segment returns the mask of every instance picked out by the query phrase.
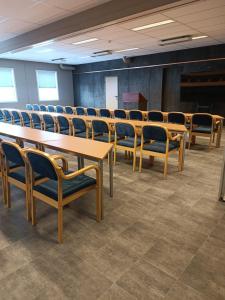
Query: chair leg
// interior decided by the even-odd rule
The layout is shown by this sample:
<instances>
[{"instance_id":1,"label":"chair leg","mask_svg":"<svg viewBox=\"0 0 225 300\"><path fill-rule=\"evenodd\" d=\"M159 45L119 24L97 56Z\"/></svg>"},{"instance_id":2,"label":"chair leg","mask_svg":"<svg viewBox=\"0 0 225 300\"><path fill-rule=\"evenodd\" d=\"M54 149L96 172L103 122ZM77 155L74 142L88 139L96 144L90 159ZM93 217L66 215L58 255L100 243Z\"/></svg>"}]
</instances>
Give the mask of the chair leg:
<instances>
[{"instance_id":1,"label":"chair leg","mask_svg":"<svg viewBox=\"0 0 225 300\"><path fill-rule=\"evenodd\" d=\"M133 154L133 173L136 169L136 151L134 151Z\"/></svg>"},{"instance_id":2,"label":"chair leg","mask_svg":"<svg viewBox=\"0 0 225 300\"><path fill-rule=\"evenodd\" d=\"M164 176L166 179L168 167L168 156L165 157L164 170Z\"/></svg>"},{"instance_id":3,"label":"chair leg","mask_svg":"<svg viewBox=\"0 0 225 300\"><path fill-rule=\"evenodd\" d=\"M142 170L142 152L140 149L140 154L139 167L139 172L143 171Z\"/></svg>"},{"instance_id":4,"label":"chair leg","mask_svg":"<svg viewBox=\"0 0 225 300\"><path fill-rule=\"evenodd\" d=\"M11 208L11 198L10 185L8 181L6 184L6 203L8 208Z\"/></svg>"},{"instance_id":5,"label":"chair leg","mask_svg":"<svg viewBox=\"0 0 225 300\"><path fill-rule=\"evenodd\" d=\"M58 242L61 243L63 242L62 234L63 230L63 207L58 207Z\"/></svg>"},{"instance_id":6,"label":"chair leg","mask_svg":"<svg viewBox=\"0 0 225 300\"><path fill-rule=\"evenodd\" d=\"M30 195L30 190L31 189L27 188L26 193L26 210L27 220L30 221L31 219L31 210Z\"/></svg>"},{"instance_id":7,"label":"chair leg","mask_svg":"<svg viewBox=\"0 0 225 300\"><path fill-rule=\"evenodd\" d=\"M211 133L209 143L209 147L213 146L212 145L213 135Z\"/></svg>"},{"instance_id":8,"label":"chair leg","mask_svg":"<svg viewBox=\"0 0 225 300\"><path fill-rule=\"evenodd\" d=\"M101 221L101 205L100 192L100 188L98 185L96 188L96 221L99 222Z\"/></svg>"},{"instance_id":9,"label":"chair leg","mask_svg":"<svg viewBox=\"0 0 225 300\"><path fill-rule=\"evenodd\" d=\"M189 138L188 145L188 149L190 149L192 139L192 135L193 134L189 133Z\"/></svg>"},{"instance_id":10,"label":"chair leg","mask_svg":"<svg viewBox=\"0 0 225 300\"><path fill-rule=\"evenodd\" d=\"M116 147L114 147L114 166L116 163Z\"/></svg>"},{"instance_id":11,"label":"chair leg","mask_svg":"<svg viewBox=\"0 0 225 300\"><path fill-rule=\"evenodd\" d=\"M32 225L35 226L36 224L36 201L35 196L34 198L31 192L31 211Z\"/></svg>"},{"instance_id":12,"label":"chair leg","mask_svg":"<svg viewBox=\"0 0 225 300\"><path fill-rule=\"evenodd\" d=\"M125 151L125 159L127 159L127 151Z\"/></svg>"},{"instance_id":13,"label":"chair leg","mask_svg":"<svg viewBox=\"0 0 225 300\"><path fill-rule=\"evenodd\" d=\"M152 166L153 166L154 160L154 156L149 156L149 165Z\"/></svg>"},{"instance_id":14,"label":"chair leg","mask_svg":"<svg viewBox=\"0 0 225 300\"><path fill-rule=\"evenodd\" d=\"M178 171L182 171L182 167L183 153L181 147L178 151Z\"/></svg>"}]
</instances>

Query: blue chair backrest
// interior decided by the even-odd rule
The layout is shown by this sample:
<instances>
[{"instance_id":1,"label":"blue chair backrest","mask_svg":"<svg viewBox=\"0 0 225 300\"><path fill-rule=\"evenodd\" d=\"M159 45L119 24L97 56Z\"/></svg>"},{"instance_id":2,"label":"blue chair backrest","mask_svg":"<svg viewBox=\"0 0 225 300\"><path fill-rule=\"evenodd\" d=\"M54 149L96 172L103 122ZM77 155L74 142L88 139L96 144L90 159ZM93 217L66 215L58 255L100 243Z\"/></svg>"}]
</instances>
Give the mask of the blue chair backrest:
<instances>
[{"instance_id":1,"label":"blue chair backrest","mask_svg":"<svg viewBox=\"0 0 225 300\"><path fill-rule=\"evenodd\" d=\"M56 112L59 113L63 113L64 111L63 107L61 105L57 105L56 108Z\"/></svg>"},{"instance_id":2,"label":"blue chair backrest","mask_svg":"<svg viewBox=\"0 0 225 300\"><path fill-rule=\"evenodd\" d=\"M33 171L43 176L53 180L57 180L58 178L55 169L52 164L50 160L48 158L36 153L28 152L27 155L30 165Z\"/></svg>"},{"instance_id":3,"label":"blue chair backrest","mask_svg":"<svg viewBox=\"0 0 225 300\"><path fill-rule=\"evenodd\" d=\"M4 119L4 115L2 110L0 110L0 119L3 120Z\"/></svg>"},{"instance_id":4,"label":"blue chair backrest","mask_svg":"<svg viewBox=\"0 0 225 300\"><path fill-rule=\"evenodd\" d=\"M24 166L25 164L23 159L17 147L12 144L10 144L2 142L2 148L7 161L12 162L20 166Z\"/></svg>"},{"instance_id":5,"label":"blue chair backrest","mask_svg":"<svg viewBox=\"0 0 225 300\"><path fill-rule=\"evenodd\" d=\"M58 123L60 128L67 129L69 129L69 122L67 118L63 116L59 116L57 117Z\"/></svg>"},{"instance_id":6,"label":"blue chair backrest","mask_svg":"<svg viewBox=\"0 0 225 300\"><path fill-rule=\"evenodd\" d=\"M6 121L11 121L12 119L12 117L9 111L7 110L3 110L4 116L5 114Z\"/></svg>"},{"instance_id":7,"label":"blue chair backrest","mask_svg":"<svg viewBox=\"0 0 225 300\"><path fill-rule=\"evenodd\" d=\"M90 116L96 116L97 114L96 109L94 108L87 108L87 115Z\"/></svg>"},{"instance_id":8,"label":"blue chair backrest","mask_svg":"<svg viewBox=\"0 0 225 300\"><path fill-rule=\"evenodd\" d=\"M12 111L12 114L14 121L20 121L20 116L18 112L16 111Z\"/></svg>"},{"instance_id":9,"label":"blue chair backrest","mask_svg":"<svg viewBox=\"0 0 225 300\"><path fill-rule=\"evenodd\" d=\"M85 111L83 107L76 107L76 111L77 115L85 115Z\"/></svg>"},{"instance_id":10,"label":"blue chair backrest","mask_svg":"<svg viewBox=\"0 0 225 300\"><path fill-rule=\"evenodd\" d=\"M35 124L41 124L41 120L40 116L36 113L31 113L32 122Z\"/></svg>"},{"instance_id":11,"label":"blue chair backrest","mask_svg":"<svg viewBox=\"0 0 225 300\"><path fill-rule=\"evenodd\" d=\"M40 111L47 111L47 107L44 105L40 105Z\"/></svg>"},{"instance_id":12,"label":"blue chair backrest","mask_svg":"<svg viewBox=\"0 0 225 300\"><path fill-rule=\"evenodd\" d=\"M85 132L86 130L86 124L84 120L80 118L73 118L72 120L72 124L74 128L81 131L81 132Z\"/></svg>"},{"instance_id":13,"label":"blue chair backrest","mask_svg":"<svg viewBox=\"0 0 225 300\"><path fill-rule=\"evenodd\" d=\"M158 111L151 111L149 112L148 113L148 120L151 121L159 122L163 122L163 116L162 112Z\"/></svg>"},{"instance_id":14,"label":"blue chair backrest","mask_svg":"<svg viewBox=\"0 0 225 300\"><path fill-rule=\"evenodd\" d=\"M48 112L55 112L55 107L52 105L48 105L47 108Z\"/></svg>"},{"instance_id":15,"label":"blue chair backrest","mask_svg":"<svg viewBox=\"0 0 225 300\"><path fill-rule=\"evenodd\" d=\"M33 106L30 104L26 104L26 109L29 110L33 110Z\"/></svg>"},{"instance_id":16,"label":"blue chair backrest","mask_svg":"<svg viewBox=\"0 0 225 300\"><path fill-rule=\"evenodd\" d=\"M46 125L50 125L54 126L54 120L52 116L47 114L43 114L43 119Z\"/></svg>"},{"instance_id":17,"label":"blue chair backrest","mask_svg":"<svg viewBox=\"0 0 225 300\"><path fill-rule=\"evenodd\" d=\"M142 132L144 140L151 140L163 142L167 141L167 134L165 128L157 126L151 125L147 125L143 127Z\"/></svg>"},{"instance_id":18,"label":"blue chair backrest","mask_svg":"<svg viewBox=\"0 0 225 300\"><path fill-rule=\"evenodd\" d=\"M36 111L40 111L40 106L38 104L34 104L33 106L33 110Z\"/></svg>"},{"instance_id":19,"label":"blue chair backrest","mask_svg":"<svg viewBox=\"0 0 225 300\"><path fill-rule=\"evenodd\" d=\"M170 112L172 113L168 113L168 122L170 123L181 124L185 124L185 117L183 113L175 112Z\"/></svg>"},{"instance_id":20,"label":"blue chair backrest","mask_svg":"<svg viewBox=\"0 0 225 300\"><path fill-rule=\"evenodd\" d=\"M73 113L73 108L70 106L66 106L65 108L65 112L68 114L73 114L74 112Z\"/></svg>"},{"instance_id":21,"label":"blue chair backrest","mask_svg":"<svg viewBox=\"0 0 225 300\"><path fill-rule=\"evenodd\" d=\"M124 119L126 119L126 114L125 110L117 109L118 110L114 110L114 114L115 118Z\"/></svg>"},{"instance_id":22,"label":"blue chair backrest","mask_svg":"<svg viewBox=\"0 0 225 300\"><path fill-rule=\"evenodd\" d=\"M109 133L109 131L108 126L106 122L101 120L92 120L92 127L95 133L103 134L104 133Z\"/></svg>"},{"instance_id":23,"label":"blue chair backrest","mask_svg":"<svg viewBox=\"0 0 225 300\"><path fill-rule=\"evenodd\" d=\"M194 125L210 127L212 126L213 120L212 115L206 114L197 114L199 113L192 115L192 122Z\"/></svg>"},{"instance_id":24,"label":"blue chair backrest","mask_svg":"<svg viewBox=\"0 0 225 300\"><path fill-rule=\"evenodd\" d=\"M109 110L107 109L100 109L99 112L101 117L105 117L110 118L111 116L111 114Z\"/></svg>"},{"instance_id":25,"label":"blue chair backrest","mask_svg":"<svg viewBox=\"0 0 225 300\"><path fill-rule=\"evenodd\" d=\"M139 121L143 120L143 116L141 111L135 110L131 110L129 113L129 118L132 120L141 120Z\"/></svg>"},{"instance_id":26,"label":"blue chair backrest","mask_svg":"<svg viewBox=\"0 0 225 300\"><path fill-rule=\"evenodd\" d=\"M21 112L21 115L24 122L26 123L30 122L30 117L28 113L26 112Z\"/></svg>"},{"instance_id":27,"label":"blue chair backrest","mask_svg":"<svg viewBox=\"0 0 225 300\"><path fill-rule=\"evenodd\" d=\"M126 123L116 123L115 126L115 130L118 137L134 137L135 135L134 127L130 124Z\"/></svg>"}]
</instances>

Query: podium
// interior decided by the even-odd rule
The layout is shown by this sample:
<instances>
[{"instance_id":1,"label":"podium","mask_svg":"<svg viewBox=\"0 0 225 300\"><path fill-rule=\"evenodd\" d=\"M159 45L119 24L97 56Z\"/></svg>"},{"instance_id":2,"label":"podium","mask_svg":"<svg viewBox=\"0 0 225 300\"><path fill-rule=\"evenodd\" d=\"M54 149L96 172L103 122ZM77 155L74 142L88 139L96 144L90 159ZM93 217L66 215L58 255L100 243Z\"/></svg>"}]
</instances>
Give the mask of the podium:
<instances>
[{"instance_id":1,"label":"podium","mask_svg":"<svg viewBox=\"0 0 225 300\"><path fill-rule=\"evenodd\" d=\"M123 108L129 110L139 110L146 111L147 109L147 101L144 96L140 93L123 93Z\"/></svg>"}]
</instances>

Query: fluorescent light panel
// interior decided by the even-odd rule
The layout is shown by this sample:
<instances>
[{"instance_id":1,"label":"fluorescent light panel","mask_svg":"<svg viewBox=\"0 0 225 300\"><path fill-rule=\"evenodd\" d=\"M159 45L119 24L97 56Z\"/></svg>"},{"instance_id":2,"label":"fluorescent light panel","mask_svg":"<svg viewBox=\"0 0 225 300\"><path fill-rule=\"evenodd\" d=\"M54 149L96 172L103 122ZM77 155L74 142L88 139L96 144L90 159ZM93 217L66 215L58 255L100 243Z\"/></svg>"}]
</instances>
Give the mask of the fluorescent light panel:
<instances>
[{"instance_id":1,"label":"fluorescent light panel","mask_svg":"<svg viewBox=\"0 0 225 300\"><path fill-rule=\"evenodd\" d=\"M131 51L137 50L140 48L131 48L127 49L118 50L114 51L117 52L117 53Z\"/></svg>"},{"instance_id":2,"label":"fluorescent light panel","mask_svg":"<svg viewBox=\"0 0 225 300\"><path fill-rule=\"evenodd\" d=\"M92 42L99 40L96 38L93 38L85 40L72 43L74 45L78 45Z\"/></svg>"},{"instance_id":3,"label":"fluorescent light panel","mask_svg":"<svg viewBox=\"0 0 225 300\"><path fill-rule=\"evenodd\" d=\"M46 41L39 43L33 45L32 48L36 48L45 46L53 43L55 41L53 40L50 40Z\"/></svg>"},{"instance_id":4,"label":"fluorescent light panel","mask_svg":"<svg viewBox=\"0 0 225 300\"><path fill-rule=\"evenodd\" d=\"M201 35L203 36L198 36L192 37L192 40L194 40L206 38L209 36L206 35Z\"/></svg>"},{"instance_id":5,"label":"fluorescent light panel","mask_svg":"<svg viewBox=\"0 0 225 300\"><path fill-rule=\"evenodd\" d=\"M134 31L138 31L142 30L156 27L169 24L172 23L176 22L175 21L170 19L163 21L150 24L138 27L132 29L130 29Z\"/></svg>"}]
</instances>

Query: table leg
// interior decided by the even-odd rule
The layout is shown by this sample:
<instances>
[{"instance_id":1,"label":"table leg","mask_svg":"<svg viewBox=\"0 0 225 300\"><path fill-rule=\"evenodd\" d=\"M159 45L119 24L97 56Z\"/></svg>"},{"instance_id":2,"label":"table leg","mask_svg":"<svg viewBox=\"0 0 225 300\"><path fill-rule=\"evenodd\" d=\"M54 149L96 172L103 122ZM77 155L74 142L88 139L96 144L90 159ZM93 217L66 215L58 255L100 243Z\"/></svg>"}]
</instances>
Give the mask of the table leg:
<instances>
[{"instance_id":1,"label":"table leg","mask_svg":"<svg viewBox=\"0 0 225 300\"><path fill-rule=\"evenodd\" d=\"M109 154L109 177L110 193L110 197L113 197L113 149L112 149Z\"/></svg>"},{"instance_id":2,"label":"table leg","mask_svg":"<svg viewBox=\"0 0 225 300\"><path fill-rule=\"evenodd\" d=\"M101 219L104 219L104 205L103 190L103 160L100 160L98 163L98 164L100 171L100 191L101 207Z\"/></svg>"},{"instance_id":3,"label":"table leg","mask_svg":"<svg viewBox=\"0 0 225 300\"><path fill-rule=\"evenodd\" d=\"M221 147L220 146L222 132L223 124L223 120L221 120L219 126L217 134L216 145L217 148Z\"/></svg>"},{"instance_id":4,"label":"table leg","mask_svg":"<svg viewBox=\"0 0 225 300\"><path fill-rule=\"evenodd\" d=\"M225 152L224 150L224 154L223 161L221 170L220 183L219 187L218 200L220 201L224 201L225 187Z\"/></svg>"}]
</instances>

